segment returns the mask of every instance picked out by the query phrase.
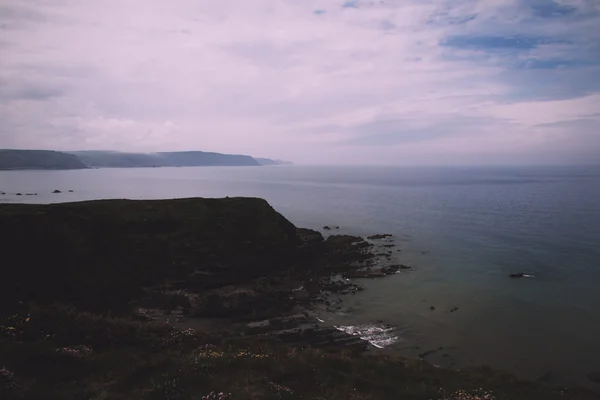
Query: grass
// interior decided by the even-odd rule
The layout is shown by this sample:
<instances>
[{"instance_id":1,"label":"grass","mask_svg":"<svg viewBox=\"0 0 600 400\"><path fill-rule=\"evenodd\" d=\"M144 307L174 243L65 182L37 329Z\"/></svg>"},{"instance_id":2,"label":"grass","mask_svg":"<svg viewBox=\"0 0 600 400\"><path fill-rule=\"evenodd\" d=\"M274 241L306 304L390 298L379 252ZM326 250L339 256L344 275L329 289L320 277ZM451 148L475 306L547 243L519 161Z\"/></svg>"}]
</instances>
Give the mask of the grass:
<instances>
[{"instance_id":1,"label":"grass","mask_svg":"<svg viewBox=\"0 0 600 400\"><path fill-rule=\"evenodd\" d=\"M483 368L460 371L440 369L425 363L390 357L362 355L349 350L291 347L275 342L246 339L224 340L191 330L177 330L165 325L77 312L74 308L55 306L51 307L34 307L5 321L0 346L0 366L4 366L7 376L0 375L3 399L94 399L157 399L189 400L202 398L251 400L266 399L318 399L337 400L362 399L511 400L596 399L596 395L583 391L559 391L535 384L522 382L509 375Z\"/></svg>"}]
</instances>

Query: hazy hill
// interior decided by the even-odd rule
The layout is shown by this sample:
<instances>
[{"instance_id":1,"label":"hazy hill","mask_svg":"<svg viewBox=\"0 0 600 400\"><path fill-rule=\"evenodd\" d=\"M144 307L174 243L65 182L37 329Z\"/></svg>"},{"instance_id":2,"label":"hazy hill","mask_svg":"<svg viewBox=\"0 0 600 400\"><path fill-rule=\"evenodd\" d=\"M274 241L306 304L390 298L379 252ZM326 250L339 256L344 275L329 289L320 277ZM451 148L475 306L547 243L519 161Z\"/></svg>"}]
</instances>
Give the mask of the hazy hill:
<instances>
[{"instance_id":1,"label":"hazy hill","mask_svg":"<svg viewBox=\"0 0 600 400\"><path fill-rule=\"evenodd\" d=\"M79 160L76 156L71 154L60 152L44 150L0 150L0 170L31 169L83 169L87 166Z\"/></svg>"},{"instance_id":2,"label":"hazy hill","mask_svg":"<svg viewBox=\"0 0 600 400\"><path fill-rule=\"evenodd\" d=\"M225 154L209 152L195 151L186 151L182 152L165 152L157 153L168 165L181 166L258 166L260 165L255 159L250 156Z\"/></svg>"},{"instance_id":3,"label":"hazy hill","mask_svg":"<svg viewBox=\"0 0 600 400\"><path fill-rule=\"evenodd\" d=\"M254 157L255 160L261 165L265 166L282 165L292 165L292 163L287 161L280 160L276 160L265 158L260 158Z\"/></svg>"},{"instance_id":4,"label":"hazy hill","mask_svg":"<svg viewBox=\"0 0 600 400\"><path fill-rule=\"evenodd\" d=\"M169 166L161 157L156 154L132 153L128 153L112 151L77 151L70 154L76 155L86 166L97 168L120 168L143 167L148 167Z\"/></svg>"},{"instance_id":5,"label":"hazy hill","mask_svg":"<svg viewBox=\"0 0 600 400\"><path fill-rule=\"evenodd\" d=\"M91 167L100 168L115 167L119 168L140 167L188 166L256 166L261 165L250 156L240 155L235 155L197 151L173 152L147 153L124 153L112 151L77 151L70 153L75 155L85 164Z\"/></svg>"}]
</instances>

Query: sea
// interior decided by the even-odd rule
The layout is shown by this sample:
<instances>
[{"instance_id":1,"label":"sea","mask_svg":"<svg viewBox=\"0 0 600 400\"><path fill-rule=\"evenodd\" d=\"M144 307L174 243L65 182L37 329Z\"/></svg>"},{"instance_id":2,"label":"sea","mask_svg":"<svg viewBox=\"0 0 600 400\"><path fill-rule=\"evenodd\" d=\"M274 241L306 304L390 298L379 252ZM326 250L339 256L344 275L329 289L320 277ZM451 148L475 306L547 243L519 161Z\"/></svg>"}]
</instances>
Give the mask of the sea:
<instances>
[{"instance_id":1,"label":"sea","mask_svg":"<svg viewBox=\"0 0 600 400\"><path fill-rule=\"evenodd\" d=\"M600 167L430 167L278 166L270 167L201 167L126 169L98 169L63 171L0 171L0 203L52 203L114 198L143 199L250 196L264 198L294 224L332 234L322 226L340 226L332 233L364 236L381 233L392 234L393 261L414 267L383 279L360 280L366 291L344 297L340 305L319 315L321 321L372 342L374 351L424 359L441 367L463 368L482 365L510 372L523 378L558 385L580 385L600 389L600 384L589 381L588 374L600 371ZM510 278L510 273L525 273L530 277Z\"/></svg>"}]
</instances>

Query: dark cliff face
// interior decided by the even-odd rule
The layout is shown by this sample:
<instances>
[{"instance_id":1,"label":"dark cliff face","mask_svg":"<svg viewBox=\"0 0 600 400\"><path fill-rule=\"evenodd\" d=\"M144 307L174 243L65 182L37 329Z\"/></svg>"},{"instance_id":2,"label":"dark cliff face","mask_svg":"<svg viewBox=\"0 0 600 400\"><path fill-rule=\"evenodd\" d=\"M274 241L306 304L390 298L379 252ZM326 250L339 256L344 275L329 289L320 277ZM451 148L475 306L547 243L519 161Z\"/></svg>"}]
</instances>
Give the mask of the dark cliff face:
<instances>
[{"instance_id":1,"label":"dark cliff face","mask_svg":"<svg viewBox=\"0 0 600 400\"><path fill-rule=\"evenodd\" d=\"M67 301L87 309L118 308L138 295L144 287L182 279L195 271L202 270L210 281L212 275L233 280L263 275L286 267L292 260L297 243L296 228L264 200L249 198L205 199L190 199L142 201L113 200L47 205L8 204L0 206L0 242L2 246L2 281L0 285L0 295L2 303L14 301Z\"/></svg>"},{"instance_id":2,"label":"dark cliff face","mask_svg":"<svg viewBox=\"0 0 600 400\"><path fill-rule=\"evenodd\" d=\"M0 170L29 169L83 169L87 167L74 155L60 152L43 150L0 150Z\"/></svg>"}]
</instances>

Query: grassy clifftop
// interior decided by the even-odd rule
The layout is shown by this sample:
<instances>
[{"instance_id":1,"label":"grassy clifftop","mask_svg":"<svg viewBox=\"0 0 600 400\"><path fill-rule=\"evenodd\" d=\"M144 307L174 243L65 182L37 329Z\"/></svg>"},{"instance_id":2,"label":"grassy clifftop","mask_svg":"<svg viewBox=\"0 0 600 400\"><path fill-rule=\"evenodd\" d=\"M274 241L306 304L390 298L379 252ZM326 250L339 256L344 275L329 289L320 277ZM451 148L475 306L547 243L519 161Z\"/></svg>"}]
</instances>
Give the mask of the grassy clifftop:
<instances>
[{"instance_id":1,"label":"grassy clifftop","mask_svg":"<svg viewBox=\"0 0 600 400\"><path fill-rule=\"evenodd\" d=\"M292 257L296 240L296 228L263 200L247 198L193 199L142 201L113 200L46 205L6 204L0 206L0 241L3 247L2 275L7 278L0 283L0 292L5 301L16 299L23 301L66 301L88 309L99 310L116 309L139 294L141 287L158 284L168 279L180 279L197 270L205 271L207 284L213 279L241 279L285 267Z\"/></svg>"}]
</instances>

